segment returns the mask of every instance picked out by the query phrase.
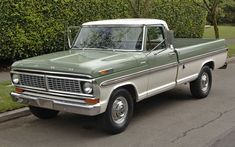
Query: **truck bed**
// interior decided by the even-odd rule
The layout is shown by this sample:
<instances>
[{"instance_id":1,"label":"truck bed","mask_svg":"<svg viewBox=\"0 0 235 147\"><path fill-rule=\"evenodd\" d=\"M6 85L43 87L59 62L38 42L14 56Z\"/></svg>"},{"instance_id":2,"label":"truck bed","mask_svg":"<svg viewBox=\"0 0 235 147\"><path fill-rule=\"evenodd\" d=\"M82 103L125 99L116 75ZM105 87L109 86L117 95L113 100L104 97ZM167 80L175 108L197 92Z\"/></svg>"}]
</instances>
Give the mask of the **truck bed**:
<instances>
[{"instance_id":1,"label":"truck bed","mask_svg":"<svg viewBox=\"0 0 235 147\"><path fill-rule=\"evenodd\" d=\"M174 44L173 44L179 55L179 61L185 59L194 57L204 55L208 53L215 53L226 50L227 49L226 44L224 39L215 40L213 39L201 39L195 38L197 39L182 38L178 38L174 40Z\"/></svg>"}]
</instances>

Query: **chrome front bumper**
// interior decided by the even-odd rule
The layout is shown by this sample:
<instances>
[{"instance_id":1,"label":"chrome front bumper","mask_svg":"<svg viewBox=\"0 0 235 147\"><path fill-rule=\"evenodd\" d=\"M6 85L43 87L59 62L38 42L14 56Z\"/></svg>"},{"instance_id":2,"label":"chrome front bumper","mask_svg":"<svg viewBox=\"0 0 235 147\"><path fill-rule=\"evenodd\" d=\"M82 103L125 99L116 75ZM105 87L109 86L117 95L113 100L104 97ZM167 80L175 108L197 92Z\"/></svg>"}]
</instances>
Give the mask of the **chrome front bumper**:
<instances>
[{"instance_id":1,"label":"chrome front bumper","mask_svg":"<svg viewBox=\"0 0 235 147\"><path fill-rule=\"evenodd\" d=\"M19 93L11 92L11 94L13 101L19 102L21 103L30 105L38 107L51 109L61 111L69 112L79 114L92 116L100 114L100 111L101 107L99 103L94 105L90 105L82 103L81 104L81 100L71 99L62 99L58 97L54 96L53 97L43 94L24 93L20 94Z\"/></svg>"}]
</instances>

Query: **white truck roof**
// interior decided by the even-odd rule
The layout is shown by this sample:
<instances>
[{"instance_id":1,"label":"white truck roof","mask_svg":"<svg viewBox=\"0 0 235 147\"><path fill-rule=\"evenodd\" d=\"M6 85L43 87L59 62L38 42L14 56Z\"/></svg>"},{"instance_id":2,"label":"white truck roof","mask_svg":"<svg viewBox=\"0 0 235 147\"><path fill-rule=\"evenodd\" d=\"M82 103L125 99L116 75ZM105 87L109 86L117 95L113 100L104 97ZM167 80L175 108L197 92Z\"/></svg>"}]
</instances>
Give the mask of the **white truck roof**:
<instances>
[{"instance_id":1,"label":"white truck roof","mask_svg":"<svg viewBox=\"0 0 235 147\"><path fill-rule=\"evenodd\" d=\"M169 30L167 23L165 21L157 19L150 19L138 18L135 18L131 19L115 19L105 20L95 21L87 22L82 24L83 26L96 25L160 25L158 24L165 26L166 29Z\"/></svg>"}]
</instances>

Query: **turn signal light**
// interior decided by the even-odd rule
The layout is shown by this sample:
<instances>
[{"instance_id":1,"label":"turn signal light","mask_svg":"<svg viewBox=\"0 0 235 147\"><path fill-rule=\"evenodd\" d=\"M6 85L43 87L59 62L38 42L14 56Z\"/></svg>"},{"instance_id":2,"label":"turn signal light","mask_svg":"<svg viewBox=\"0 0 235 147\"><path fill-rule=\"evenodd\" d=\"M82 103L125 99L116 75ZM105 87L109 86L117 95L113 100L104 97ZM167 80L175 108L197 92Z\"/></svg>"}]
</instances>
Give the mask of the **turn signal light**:
<instances>
[{"instance_id":1,"label":"turn signal light","mask_svg":"<svg viewBox=\"0 0 235 147\"><path fill-rule=\"evenodd\" d=\"M24 91L24 90L18 87L16 87L15 90L16 93L23 93Z\"/></svg>"},{"instance_id":2,"label":"turn signal light","mask_svg":"<svg viewBox=\"0 0 235 147\"><path fill-rule=\"evenodd\" d=\"M97 98L88 98L84 100L86 101L85 102L88 104L94 105L95 104L99 103L99 99Z\"/></svg>"},{"instance_id":3,"label":"turn signal light","mask_svg":"<svg viewBox=\"0 0 235 147\"><path fill-rule=\"evenodd\" d=\"M102 70L98 72L102 75L105 75L113 73L113 69L108 69L106 70Z\"/></svg>"}]
</instances>

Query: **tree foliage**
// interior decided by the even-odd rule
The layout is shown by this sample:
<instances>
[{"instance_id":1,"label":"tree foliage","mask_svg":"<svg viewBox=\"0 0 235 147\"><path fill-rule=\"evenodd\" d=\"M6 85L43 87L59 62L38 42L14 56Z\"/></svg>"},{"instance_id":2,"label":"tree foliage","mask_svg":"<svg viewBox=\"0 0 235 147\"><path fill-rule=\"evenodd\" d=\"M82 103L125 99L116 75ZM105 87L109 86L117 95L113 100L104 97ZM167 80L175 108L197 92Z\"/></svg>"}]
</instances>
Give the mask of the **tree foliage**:
<instances>
[{"instance_id":1,"label":"tree foliage","mask_svg":"<svg viewBox=\"0 0 235 147\"><path fill-rule=\"evenodd\" d=\"M194 2L191 0L128 0L132 13L131 13L133 17L140 17L155 18L159 18L164 20L168 23L169 27L175 31L175 35L176 37L187 38L187 37L192 38L200 38L203 36L204 28L206 21L206 16L207 14L205 10L200 6L195 6Z\"/></svg>"},{"instance_id":2,"label":"tree foliage","mask_svg":"<svg viewBox=\"0 0 235 147\"><path fill-rule=\"evenodd\" d=\"M206 13L201 8L193 6L192 0L138 0L126 0L48 0L0 0L0 24L1 28L0 35L0 61L4 60L8 60L12 61L42 54L63 50L64 48L64 35L66 27L72 25L80 25L84 22L96 20L118 18L138 17L155 18L166 20L171 28L175 31L177 37L202 37Z\"/></svg>"},{"instance_id":3,"label":"tree foliage","mask_svg":"<svg viewBox=\"0 0 235 147\"><path fill-rule=\"evenodd\" d=\"M153 6L152 17L159 18L160 18L166 21L171 29L175 31L175 35L176 37L187 38L201 38L203 35L204 31L204 27L206 23L206 17L207 13L200 7L194 5L194 3L190 0L155 0Z\"/></svg>"},{"instance_id":4,"label":"tree foliage","mask_svg":"<svg viewBox=\"0 0 235 147\"><path fill-rule=\"evenodd\" d=\"M214 27L215 37L217 40L219 37L218 18L219 20L219 11L221 6L224 1L222 0L201 0L203 1L199 0L194 0L194 3L199 6L200 6L206 10L207 10L208 14L208 17L210 21L211 19L211 23Z\"/></svg>"},{"instance_id":5,"label":"tree foliage","mask_svg":"<svg viewBox=\"0 0 235 147\"><path fill-rule=\"evenodd\" d=\"M220 23L226 23L235 24L235 0L227 0L223 2L222 7L222 14L219 20Z\"/></svg>"},{"instance_id":6,"label":"tree foliage","mask_svg":"<svg viewBox=\"0 0 235 147\"><path fill-rule=\"evenodd\" d=\"M141 18L150 17L152 14L153 7L152 7L155 1L153 0L127 0L131 8L130 14L134 17L137 18Z\"/></svg>"}]
</instances>

